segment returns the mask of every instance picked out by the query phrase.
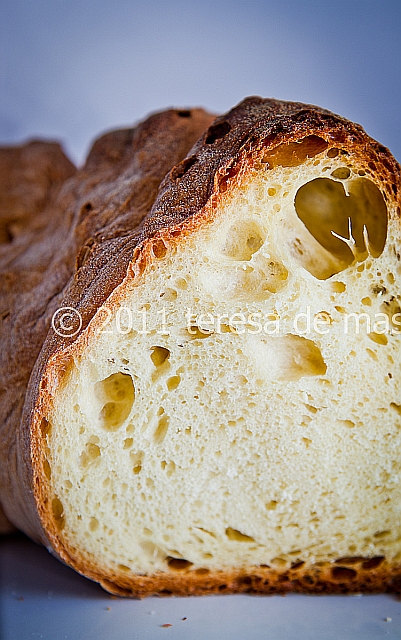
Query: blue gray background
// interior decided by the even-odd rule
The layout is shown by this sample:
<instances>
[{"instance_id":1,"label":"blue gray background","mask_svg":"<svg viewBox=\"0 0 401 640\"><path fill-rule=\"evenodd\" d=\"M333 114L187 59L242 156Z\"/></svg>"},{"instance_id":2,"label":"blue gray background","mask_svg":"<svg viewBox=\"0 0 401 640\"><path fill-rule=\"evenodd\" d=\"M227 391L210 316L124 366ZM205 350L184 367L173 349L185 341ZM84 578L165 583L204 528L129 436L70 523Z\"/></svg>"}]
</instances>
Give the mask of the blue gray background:
<instances>
[{"instance_id":1,"label":"blue gray background","mask_svg":"<svg viewBox=\"0 0 401 640\"><path fill-rule=\"evenodd\" d=\"M35 137L59 139L74 162L81 164L93 139L105 130L131 125L152 111L171 106L203 106L218 113L226 111L247 95L259 95L318 104L362 124L368 133L390 148L401 161L401 129L399 119L401 60L401 0L395 0L249 0L245 2L222 0L184 1L126 0L3 0L0 6L0 144L9 144Z\"/></svg>"}]
</instances>

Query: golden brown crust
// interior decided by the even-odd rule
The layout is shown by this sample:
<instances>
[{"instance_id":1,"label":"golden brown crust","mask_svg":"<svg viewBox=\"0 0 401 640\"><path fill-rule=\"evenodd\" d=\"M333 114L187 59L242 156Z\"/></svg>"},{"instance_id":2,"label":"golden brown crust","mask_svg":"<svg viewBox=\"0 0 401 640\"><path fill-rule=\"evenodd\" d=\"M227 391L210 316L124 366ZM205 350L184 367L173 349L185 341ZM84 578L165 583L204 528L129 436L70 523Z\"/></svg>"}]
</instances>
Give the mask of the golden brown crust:
<instances>
[{"instance_id":1,"label":"golden brown crust","mask_svg":"<svg viewBox=\"0 0 401 640\"><path fill-rule=\"evenodd\" d=\"M157 186L156 179L136 177L138 187L130 197L120 174L117 179L110 168L114 151L106 138L98 147L102 162L95 161L96 147L85 168L74 183L74 203L76 214L72 225L77 271L67 287L48 308L47 319L57 306L71 306L79 311L83 319L81 332L72 339L61 338L50 331L30 381L17 448L17 463L21 464L19 475L12 469L10 486L21 499L17 509L10 511L16 523L32 536L47 544L49 540L55 553L81 573L100 582L110 592L140 597L157 593L181 595L208 593L233 593L244 592L265 593L291 591L334 593L350 591L394 591L400 589L401 569L382 559L375 567L372 559L360 559L351 566L349 561L322 566L294 567L288 571L259 567L236 571L207 573L199 570L142 576L115 574L84 558L79 550L67 548L52 516L42 469L41 420L50 402L53 383L62 370L70 352L78 352L85 339L85 332L100 306L107 301L124 278L138 278L148 262L157 259L157 243L179 243L181 235L212 219L215 208L221 198L225 198L231 187L265 163L271 149L312 136L318 137L327 148L340 147L367 163L374 163L388 189L385 197L393 203L398 196L400 185L400 168L387 149L372 141L360 127L324 110L302 104L249 98L213 123L203 121L205 132L184 160L162 163L155 145L146 150L146 132L137 132L136 162L143 168L157 156L168 174L162 182L157 199L150 210ZM110 171L110 180L102 183L103 161ZM126 209L142 212L133 219ZM92 194L97 194L102 205L97 207ZM71 261L64 265L67 275L71 272Z\"/></svg>"},{"instance_id":2,"label":"golden brown crust","mask_svg":"<svg viewBox=\"0 0 401 640\"><path fill-rule=\"evenodd\" d=\"M177 571L170 574L157 574L153 576L135 576L128 579L121 575L115 576L113 580L100 579L100 584L107 590L117 595L140 598L157 595L162 596L176 595L180 596L249 593L253 594L314 593L327 594L401 592L401 566L394 568L381 557L367 559L361 558L349 558L330 563L307 566L303 563L295 563L287 570L279 570L269 567L258 566L250 567L245 570L220 571L210 572L204 569L183 572Z\"/></svg>"},{"instance_id":3,"label":"golden brown crust","mask_svg":"<svg viewBox=\"0 0 401 640\"><path fill-rule=\"evenodd\" d=\"M84 167L73 177L75 170L56 144L32 143L22 147L0 150L0 183L2 195L0 221L8 233L18 227L18 237L0 246L0 277L2 321L0 327L1 350L0 357L0 408L2 417L1 436L3 446L0 455L0 496L6 513L13 523L33 537L45 541L32 496L30 422L21 430L20 423L28 380L49 328L52 315L59 306L68 306L68 300L82 299L82 306L88 305L87 321L123 278L132 255L126 239L148 212L156 196L158 185L171 166L182 159L213 117L200 109L189 111L171 110L152 116L134 129L110 132L95 142ZM51 337L46 348L50 354L53 347ZM101 272L105 278L96 278Z\"/></svg>"}]
</instances>

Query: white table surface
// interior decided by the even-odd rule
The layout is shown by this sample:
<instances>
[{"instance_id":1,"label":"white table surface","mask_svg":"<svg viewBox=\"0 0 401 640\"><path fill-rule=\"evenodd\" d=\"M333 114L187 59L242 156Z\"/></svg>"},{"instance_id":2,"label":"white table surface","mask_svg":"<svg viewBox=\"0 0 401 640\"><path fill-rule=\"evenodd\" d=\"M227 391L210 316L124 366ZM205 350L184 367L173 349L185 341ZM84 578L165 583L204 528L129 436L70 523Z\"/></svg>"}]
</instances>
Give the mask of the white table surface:
<instances>
[{"instance_id":1,"label":"white table surface","mask_svg":"<svg viewBox=\"0 0 401 640\"><path fill-rule=\"evenodd\" d=\"M401 598L391 595L337 596L304 596L300 595L272 596L218 596L183 598L150 598L142 600L115 598L106 593L96 584L82 577L55 559L43 548L21 535L0 537L0 640L25 640L39 638L50 640L131 640L136 639L243 640L269 639L274 640L376 640L382 639L401 640Z\"/></svg>"}]
</instances>

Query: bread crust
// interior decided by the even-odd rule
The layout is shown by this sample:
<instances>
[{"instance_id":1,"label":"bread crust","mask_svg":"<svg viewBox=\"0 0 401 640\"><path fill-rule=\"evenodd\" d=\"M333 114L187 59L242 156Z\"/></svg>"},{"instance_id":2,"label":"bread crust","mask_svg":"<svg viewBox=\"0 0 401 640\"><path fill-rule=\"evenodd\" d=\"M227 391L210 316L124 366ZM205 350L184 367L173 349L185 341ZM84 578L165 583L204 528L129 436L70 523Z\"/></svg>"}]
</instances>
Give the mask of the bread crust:
<instances>
[{"instance_id":1,"label":"bread crust","mask_svg":"<svg viewBox=\"0 0 401 640\"><path fill-rule=\"evenodd\" d=\"M381 557L366 559L349 558L335 564L329 563L307 566L303 563L294 563L293 567L285 571L280 571L273 568L260 566L248 567L244 570L208 572L204 569L170 574L160 573L153 576L135 576L126 581L122 575L114 576L112 580L99 579L100 584L108 591L116 595L141 598L158 595L163 596L174 595L178 596L247 593L260 595L294 593L322 594L399 592L401 588L401 567L394 568Z\"/></svg>"},{"instance_id":2,"label":"bread crust","mask_svg":"<svg viewBox=\"0 0 401 640\"><path fill-rule=\"evenodd\" d=\"M393 566L384 559L350 559L324 565L298 566L287 571L266 567L254 567L232 571L207 572L203 570L174 571L147 576L135 576L112 572L85 557L78 549L68 548L52 516L46 479L43 470L43 440L41 422L52 402L52 390L68 364L71 355L80 353L100 319L95 315L102 305L117 303L126 282L141 279L146 267L157 260L157 243L173 246L197 228L212 221L219 202L230 197L230 189L257 171L269 152L312 135L322 140L328 149L339 147L366 164L373 163L386 191L385 197L392 204L399 203L400 168L387 149L375 142L357 125L318 107L253 97L245 100L227 114L210 123L210 116L199 113L199 124L205 131L184 160L164 163L160 173L169 171L160 186L157 198L152 206L158 182L154 177L139 178L138 188L131 200L114 200L124 187L121 180L113 175L102 193L102 202L108 201L100 213L95 205L88 208L90 190L113 155L113 141L104 139L93 151L82 174L71 185L69 195L80 186L79 198L75 195L73 220L68 230L73 239L68 246L68 257L62 265L67 277L62 281L68 284L46 309L47 322L57 307L74 307L82 316L82 328L74 338L62 338L50 330L34 367L28 387L20 427L15 420L16 437L9 448L13 453L8 469L3 500L7 513L15 524L81 573L99 582L112 593L140 597L156 594L191 595L207 593L267 593L292 591L324 593L397 591L400 587L401 566ZM142 169L157 156L157 144L149 149L149 157L143 156L145 144L141 138L149 131L138 133L137 161ZM142 213L133 219L126 211L131 206ZM75 273L70 257L76 256ZM149 184L153 195L148 197L146 190ZM82 184L90 185L86 191Z\"/></svg>"},{"instance_id":3,"label":"bread crust","mask_svg":"<svg viewBox=\"0 0 401 640\"><path fill-rule=\"evenodd\" d=\"M73 300L82 298L81 308L89 303L86 325L97 309L124 277L132 254L126 240L153 205L159 184L172 165L180 161L214 117L201 109L183 110L172 109L151 116L133 129L113 131L104 135L94 143L84 167L78 172L55 143L32 142L17 148L0 149L0 229L19 228L13 241L0 244L0 279L2 319L0 330L2 349L0 353L0 409L2 417L0 463L0 501L9 520L33 538L48 544L37 515L33 490L31 465L37 454L30 440L30 416L21 424L21 418L29 379L49 329L53 313L57 308L75 304ZM50 339L42 351L49 354L64 346ZM34 388L39 377L35 375L29 388ZM85 282L94 286L85 293ZM106 277L93 281L101 271Z\"/></svg>"}]
</instances>

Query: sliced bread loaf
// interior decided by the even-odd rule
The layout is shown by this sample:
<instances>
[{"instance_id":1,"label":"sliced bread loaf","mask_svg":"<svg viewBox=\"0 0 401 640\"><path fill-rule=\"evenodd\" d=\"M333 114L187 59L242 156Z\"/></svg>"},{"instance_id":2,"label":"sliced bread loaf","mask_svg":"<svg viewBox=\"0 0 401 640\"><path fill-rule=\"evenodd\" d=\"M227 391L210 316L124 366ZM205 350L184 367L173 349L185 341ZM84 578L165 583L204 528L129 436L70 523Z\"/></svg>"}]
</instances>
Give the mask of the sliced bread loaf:
<instances>
[{"instance_id":1,"label":"sliced bread loaf","mask_svg":"<svg viewBox=\"0 0 401 640\"><path fill-rule=\"evenodd\" d=\"M370 139L360 127L321 109L302 104L250 98L209 126L184 160L171 162L150 212L128 228L125 219L129 188L118 171L101 190L101 212L93 195L80 198L81 217L71 227L76 238L77 272L46 312L53 323L32 372L15 447L15 465L7 467L3 504L10 519L80 572L120 595L187 594L251 591L261 593L293 590L306 592L383 591L401 588L401 398L400 381L401 285L400 168L387 149ZM137 176L148 166L145 140L137 144ZM100 185L102 166L88 162L85 180ZM48 270L34 292L50 291L53 274ZM133 196L149 203L145 178ZM95 244L89 243L82 227L96 225ZM78 189L83 176L71 182Z\"/></svg>"}]
</instances>

